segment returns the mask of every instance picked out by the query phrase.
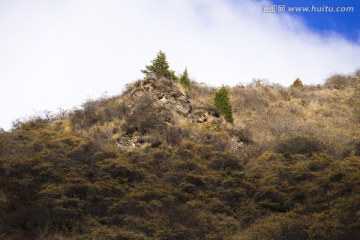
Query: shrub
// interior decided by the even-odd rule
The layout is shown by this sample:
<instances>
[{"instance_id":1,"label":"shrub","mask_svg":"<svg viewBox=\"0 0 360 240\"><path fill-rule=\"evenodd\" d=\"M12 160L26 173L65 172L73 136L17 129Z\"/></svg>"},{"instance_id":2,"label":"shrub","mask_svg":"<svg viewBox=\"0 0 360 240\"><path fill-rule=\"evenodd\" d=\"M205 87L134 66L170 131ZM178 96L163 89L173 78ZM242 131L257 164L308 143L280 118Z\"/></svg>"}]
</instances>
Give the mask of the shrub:
<instances>
[{"instance_id":1,"label":"shrub","mask_svg":"<svg viewBox=\"0 0 360 240\"><path fill-rule=\"evenodd\" d=\"M332 89L336 89L340 90L348 87L352 87L356 85L356 78L350 76L346 76L338 74L333 76L332 76L326 80L324 86L327 88Z\"/></svg>"},{"instance_id":2,"label":"shrub","mask_svg":"<svg viewBox=\"0 0 360 240\"><path fill-rule=\"evenodd\" d=\"M228 154L216 153L212 153L210 156L209 166L211 169L218 170L232 171L237 170L241 170L244 168L240 165L239 158L238 160L235 156Z\"/></svg>"},{"instance_id":3,"label":"shrub","mask_svg":"<svg viewBox=\"0 0 360 240\"><path fill-rule=\"evenodd\" d=\"M230 100L228 91L224 86L219 89L219 90L215 92L214 102L216 107L217 107L221 110L224 115L226 121L232 123L234 122L234 120L232 112L232 107L230 103Z\"/></svg>"},{"instance_id":4,"label":"shrub","mask_svg":"<svg viewBox=\"0 0 360 240\"><path fill-rule=\"evenodd\" d=\"M154 102L154 98L147 93L139 98L136 102L133 112L125 116L125 122L122 124L121 129L123 131L127 134L131 134L135 132L138 132L142 134L150 133L153 129L159 129L163 128L165 123L161 121L160 116L153 107L152 104Z\"/></svg>"},{"instance_id":5,"label":"shrub","mask_svg":"<svg viewBox=\"0 0 360 240\"><path fill-rule=\"evenodd\" d=\"M251 80L253 81L247 85L250 87L254 87L261 88L259 87L269 86L269 82L268 79L255 78Z\"/></svg>"},{"instance_id":6,"label":"shrub","mask_svg":"<svg viewBox=\"0 0 360 240\"><path fill-rule=\"evenodd\" d=\"M142 134L150 133L151 131L155 129L159 129L165 127L164 123L158 119L158 116L153 112L148 112L142 111L136 110L138 111L134 111L131 115L126 116L125 121L125 122L121 127L122 130L127 134L131 134L135 132L138 132Z\"/></svg>"},{"instance_id":7,"label":"shrub","mask_svg":"<svg viewBox=\"0 0 360 240\"><path fill-rule=\"evenodd\" d=\"M181 141L183 137L187 135L188 134L181 129L181 128L167 125L169 126L162 127L161 130L160 128L161 133L164 137L167 143L171 145L178 145Z\"/></svg>"},{"instance_id":8,"label":"shrub","mask_svg":"<svg viewBox=\"0 0 360 240\"><path fill-rule=\"evenodd\" d=\"M246 128L242 129L230 129L229 132L230 135L235 136L242 142L247 143L253 143L252 137L252 133L251 133L250 129Z\"/></svg>"},{"instance_id":9,"label":"shrub","mask_svg":"<svg viewBox=\"0 0 360 240\"><path fill-rule=\"evenodd\" d=\"M308 235L306 231L306 227L305 222L303 222L301 218L293 213L280 213L270 215L259 220L248 229L240 233L235 239L254 240L261 240L279 239L283 240L288 239L297 240L308 239Z\"/></svg>"},{"instance_id":10,"label":"shrub","mask_svg":"<svg viewBox=\"0 0 360 240\"><path fill-rule=\"evenodd\" d=\"M206 133L199 138L203 141L200 142L207 145L210 145L214 150L219 151L225 151L227 148L228 144L227 142L221 134L215 133Z\"/></svg>"},{"instance_id":11,"label":"shrub","mask_svg":"<svg viewBox=\"0 0 360 240\"><path fill-rule=\"evenodd\" d=\"M355 70L354 75L360 77L360 68L359 68Z\"/></svg>"},{"instance_id":12,"label":"shrub","mask_svg":"<svg viewBox=\"0 0 360 240\"><path fill-rule=\"evenodd\" d=\"M355 156L359 156L360 158L360 140L358 140L354 145L354 150Z\"/></svg>"},{"instance_id":13,"label":"shrub","mask_svg":"<svg viewBox=\"0 0 360 240\"><path fill-rule=\"evenodd\" d=\"M327 147L326 146L325 144L317 139L309 137L297 136L298 137L293 137L286 140L277 145L275 149L276 149L277 152L282 154L286 157L291 157L291 155L296 154L301 154L307 156L311 156L313 153L325 151Z\"/></svg>"},{"instance_id":14,"label":"shrub","mask_svg":"<svg viewBox=\"0 0 360 240\"><path fill-rule=\"evenodd\" d=\"M235 107L233 110L233 113L237 114L243 111L244 110L250 110L260 112L265 112L268 107L269 107L270 103L270 102L264 91L260 88L255 88L251 87L245 88L240 88L238 87L232 90L232 96L235 96L233 100L232 101Z\"/></svg>"}]
</instances>

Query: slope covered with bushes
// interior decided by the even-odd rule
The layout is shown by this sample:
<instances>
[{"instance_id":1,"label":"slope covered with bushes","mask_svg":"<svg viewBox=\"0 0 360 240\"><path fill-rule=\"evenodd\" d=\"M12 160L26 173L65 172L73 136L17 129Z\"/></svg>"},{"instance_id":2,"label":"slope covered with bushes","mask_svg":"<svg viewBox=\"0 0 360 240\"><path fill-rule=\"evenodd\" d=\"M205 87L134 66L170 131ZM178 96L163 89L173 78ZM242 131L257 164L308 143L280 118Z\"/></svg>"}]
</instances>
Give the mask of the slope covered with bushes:
<instances>
[{"instance_id":1,"label":"slope covered with bushes","mask_svg":"<svg viewBox=\"0 0 360 240\"><path fill-rule=\"evenodd\" d=\"M10 132L0 132L0 239L360 239L360 115L359 74L353 76L335 76L320 86L305 86L301 89L262 84L229 88L230 103L232 107L234 123L228 123L213 101L217 89L192 82L191 90L184 90L179 82L171 78L150 76L129 85L122 95L87 101L81 108L45 117L38 116L15 124Z\"/></svg>"}]
</instances>

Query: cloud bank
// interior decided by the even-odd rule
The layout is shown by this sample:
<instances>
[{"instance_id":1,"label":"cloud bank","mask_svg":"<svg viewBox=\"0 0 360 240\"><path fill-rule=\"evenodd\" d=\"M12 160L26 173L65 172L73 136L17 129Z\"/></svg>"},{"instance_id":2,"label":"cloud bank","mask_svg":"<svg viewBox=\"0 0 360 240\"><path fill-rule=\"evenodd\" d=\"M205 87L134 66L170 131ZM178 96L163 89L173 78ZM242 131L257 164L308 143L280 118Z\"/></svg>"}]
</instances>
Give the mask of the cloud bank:
<instances>
[{"instance_id":1,"label":"cloud bank","mask_svg":"<svg viewBox=\"0 0 360 240\"><path fill-rule=\"evenodd\" d=\"M322 83L327 76L336 73L350 73L360 66L360 44L348 41L335 33L324 36L310 31L301 20L285 14L261 13L261 5L268 2L241 0L121 0L115 1L111 0L97 1L93 0L31 1L0 1L0 82L2 91L0 97L0 127L9 129L11 121L32 114L36 111L47 110L55 111L60 107L67 109L80 104L88 97L97 97L106 91L111 95L121 93L125 84L142 77L140 70L154 58L160 49L166 52L171 68L180 72L187 66L190 76L197 81L216 86L249 82L255 78L267 79L271 82L289 85L299 76L306 84Z\"/></svg>"}]
</instances>

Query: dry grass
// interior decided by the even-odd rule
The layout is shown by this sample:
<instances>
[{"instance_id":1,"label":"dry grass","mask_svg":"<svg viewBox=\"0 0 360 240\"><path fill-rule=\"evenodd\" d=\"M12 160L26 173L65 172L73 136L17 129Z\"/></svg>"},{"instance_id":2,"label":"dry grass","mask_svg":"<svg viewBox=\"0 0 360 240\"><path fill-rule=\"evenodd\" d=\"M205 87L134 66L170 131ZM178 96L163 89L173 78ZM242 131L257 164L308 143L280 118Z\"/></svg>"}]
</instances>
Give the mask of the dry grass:
<instances>
[{"instance_id":1,"label":"dry grass","mask_svg":"<svg viewBox=\"0 0 360 240\"><path fill-rule=\"evenodd\" d=\"M90 100L79 109L62 113L52 119L37 117L18 124L12 131L0 133L0 214L0 239L221 239L227 236L242 239L297 239L313 239L319 231L323 234L317 239L359 239L360 222L356 214L359 210L360 103L359 82L359 77L356 84L339 88L319 86L304 87L304 91L265 84L231 88L230 96L235 118L234 124L226 123L213 106L213 93L217 89L193 82L192 92L185 92L191 104L191 112L186 114L176 114L176 106L187 101L176 84L166 84L166 80L155 84L156 92L146 92L153 97L147 99L145 89L137 89L135 85L146 86L141 81L132 85L120 96ZM170 90L168 105L155 104L162 100L157 95ZM340 223L340 231L329 232L328 224ZM337 213L333 217L327 213Z\"/></svg>"}]
</instances>

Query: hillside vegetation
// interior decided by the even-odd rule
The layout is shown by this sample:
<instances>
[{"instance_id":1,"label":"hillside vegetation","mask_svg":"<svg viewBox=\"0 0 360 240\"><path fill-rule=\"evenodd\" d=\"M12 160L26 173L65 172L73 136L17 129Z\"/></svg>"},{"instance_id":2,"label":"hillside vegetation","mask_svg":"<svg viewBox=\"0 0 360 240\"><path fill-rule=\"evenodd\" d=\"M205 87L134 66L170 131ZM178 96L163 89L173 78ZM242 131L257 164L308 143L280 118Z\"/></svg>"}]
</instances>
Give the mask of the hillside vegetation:
<instances>
[{"instance_id":1,"label":"hillside vegetation","mask_svg":"<svg viewBox=\"0 0 360 240\"><path fill-rule=\"evenodd\" d=\"M232 111L233 123L226 121L224 114L214 103L216 88L193 82L190 87L183 87L171 70L162 75L149 73L144 79L131 83L121 95L87 101L78 109L16 122L11 131L0 132L0 239L215 239L270 239L360 239L360 72L350 76L333 76L320 86L300 86L298 82L289 88L257 82L252 85L227 88Z\"/></svg>"}]
</instances>

